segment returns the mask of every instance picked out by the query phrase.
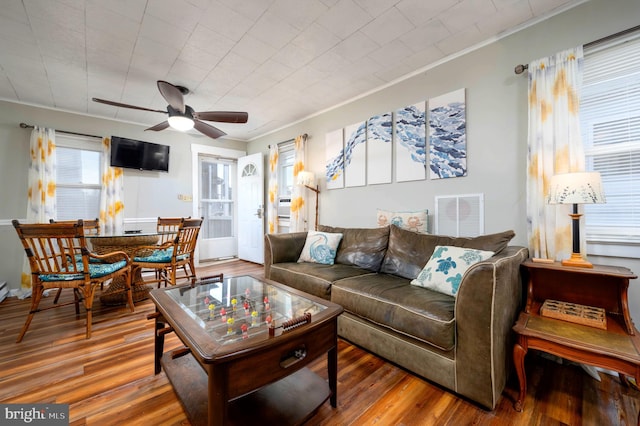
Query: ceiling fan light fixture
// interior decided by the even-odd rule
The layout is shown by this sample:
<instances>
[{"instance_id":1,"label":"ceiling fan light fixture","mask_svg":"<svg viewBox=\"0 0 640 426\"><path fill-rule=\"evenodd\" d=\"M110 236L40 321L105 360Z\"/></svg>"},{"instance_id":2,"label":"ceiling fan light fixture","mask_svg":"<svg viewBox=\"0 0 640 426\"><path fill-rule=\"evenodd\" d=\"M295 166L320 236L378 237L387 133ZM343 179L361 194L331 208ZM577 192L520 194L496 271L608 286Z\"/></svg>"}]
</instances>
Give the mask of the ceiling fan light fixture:
<instances>
[{"instance_id":1,"label":"ceiling fan light fixture","mask_svg":"<svg viewBox=\"0 0 640 426\"><path fill-rule=\"evenodd\" d=\"M188 131L194 127L194 122L191 118L184 116L175 115L168 117L168 122L171 127L177 130L182 131Z\"/></svg>"},{"instance_id":2,"label":"ceiling fan light fixture","mask_svg":"<svg viewBox=\"0 0 640 426\"><path fill-rule=\"evenodd\" d=\"M182 86L177 86L162 80L158 80L157 85L161 95L168 103L166 111L159 110L95 98L91 98L96 102L118 107L126 108L144 111L163 113L168 115L167 120L146 129L152 131L161 131L170 127L179 131L186 132L193 129L213 139L226 135L225 132L203 121L211 121L229 123L246 123L248 119L248 112L224 111L215 111L195 112L192 107L184 103L184 96L190 91Z\"/></svg>"}]
</instances>

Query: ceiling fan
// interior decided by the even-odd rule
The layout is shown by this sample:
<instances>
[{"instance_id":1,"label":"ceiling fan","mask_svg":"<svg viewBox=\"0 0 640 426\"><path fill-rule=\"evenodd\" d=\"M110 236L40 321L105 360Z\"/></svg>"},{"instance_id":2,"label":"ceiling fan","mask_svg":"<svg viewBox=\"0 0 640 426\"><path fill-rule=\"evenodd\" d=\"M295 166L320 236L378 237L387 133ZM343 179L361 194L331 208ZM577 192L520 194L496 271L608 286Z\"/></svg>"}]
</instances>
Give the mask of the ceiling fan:
<instances>
[{"instance_id":1,"label":"ceiling fan","mask_svg":"<svg viewBox=\"0 0 640 426\"><path fill-rule=\"evenodd\" d=\"M200 120L229 123L246 123L248 119L248 112L219 111L197 112L192 108L184 103L184 95L190 93L186 87L174 85L165 81L160 80L156 83L161 94L168 103L166 111L146 108L92 97L92 101L113 106L168 114L167 120L144 130L160 131L170 127L183 131L194 128L200 132L214 139L226 135L223 131Z\"/></svg>"}]
</instances>

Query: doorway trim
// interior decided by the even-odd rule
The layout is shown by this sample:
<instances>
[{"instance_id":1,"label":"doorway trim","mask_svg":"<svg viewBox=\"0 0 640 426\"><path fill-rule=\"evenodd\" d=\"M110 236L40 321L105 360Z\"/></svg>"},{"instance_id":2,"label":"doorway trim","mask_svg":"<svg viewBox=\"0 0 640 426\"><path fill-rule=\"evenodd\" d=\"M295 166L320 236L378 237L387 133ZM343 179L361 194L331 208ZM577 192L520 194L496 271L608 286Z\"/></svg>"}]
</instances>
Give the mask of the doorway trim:
<instances>
[{"instance_id":1,"label":"doorway trim","mask_svg":"<svg viewBox=\"0 0 640 426\"><path fill-rule=\"evenodd\" d=\"M199 217L198 207L200 194L199 187L199 170L198 163L199 155L203 154L215 157L230 159L237 159L246 156L246 151L236 150L197 144L191 144L192 162L192 192L193 196L192 205L192 217ZM200 257L199 248L197 244L195 254L195 266L198 266Z\"/></svg>"}]
</instances>

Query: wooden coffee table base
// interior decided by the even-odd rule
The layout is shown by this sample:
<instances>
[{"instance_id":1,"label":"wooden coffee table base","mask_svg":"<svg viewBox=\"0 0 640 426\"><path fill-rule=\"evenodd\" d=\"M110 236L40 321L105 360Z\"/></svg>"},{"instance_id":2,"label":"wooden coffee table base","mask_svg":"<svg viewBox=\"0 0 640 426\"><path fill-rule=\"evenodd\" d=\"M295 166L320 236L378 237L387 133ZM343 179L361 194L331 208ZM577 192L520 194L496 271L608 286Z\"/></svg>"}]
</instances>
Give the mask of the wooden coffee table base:
<instances>
[{"instance_id":1,"label":"wooden coffee table base","mask_svg":"<svg viewBox=\"0 0 640 426\"><path fill-rule=\"evenodd\" d=\"M210 426L237 425L300 425L328 400L334 408L337 404L337 319L343 310L341 306L271 281L265 281L249 276L240 276L214 282L152 290L150 296L158 308L157 313L150 316L156 320L154 371L164 369L192 424L205 424ZM164 333L174 331L186 348L163 353ZM327 362L327 381L307 368L312 362L324 358ZM236 309L236 304L245 307Z\"/></svg>"},{"instance_id":2,"label":"wooden coffee table base","mask_svg":"<svg viewBox=\"0 0 640 426\"><path fill-rule=\"evenodd\" d=\"M228 403L229 425L300 425L310 418L320 406L330 398L332 393L327 382L306 367L279 381ZM208 425L208 376L191 354L174 359L169 352L162 356L161 363L188 416L190 423L195 426Z\"/></svg>"}]
</instances>

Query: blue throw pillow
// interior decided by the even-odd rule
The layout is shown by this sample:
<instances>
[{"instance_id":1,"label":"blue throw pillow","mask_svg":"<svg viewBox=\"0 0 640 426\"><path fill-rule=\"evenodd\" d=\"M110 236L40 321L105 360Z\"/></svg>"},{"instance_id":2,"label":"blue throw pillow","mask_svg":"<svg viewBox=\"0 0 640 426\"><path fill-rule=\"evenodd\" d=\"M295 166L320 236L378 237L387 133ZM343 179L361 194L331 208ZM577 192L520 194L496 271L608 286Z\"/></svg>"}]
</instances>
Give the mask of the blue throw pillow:
<instances>
[{"instance_id":1,"label":"blue throw pillow","mask_svg":"<svg viewBox=\"0 0 640 426\"><path fill-rule=\"evenodd\" d=\"M298 262L308 262L332 265L334 264L334 260L337 252L337 248L342 238L343 234L341 233L332 233L313 231L308 231L306 241Z\"/></svg>"},{"instance_id":2,"label":"blue throw pillow","mask_svg":"<svg viewBox=\"0 0 640 426\"><path fill-rule=\"evenodd\" d=\"M418 277L411 281L411 284L452 296L456 296L463 277L466 271L473 265L484 260L488 259L494 255L494 252L474 249L450 246L436 246L434 252L429 260L418 276Z\"/></svg>"}]
</instances>

